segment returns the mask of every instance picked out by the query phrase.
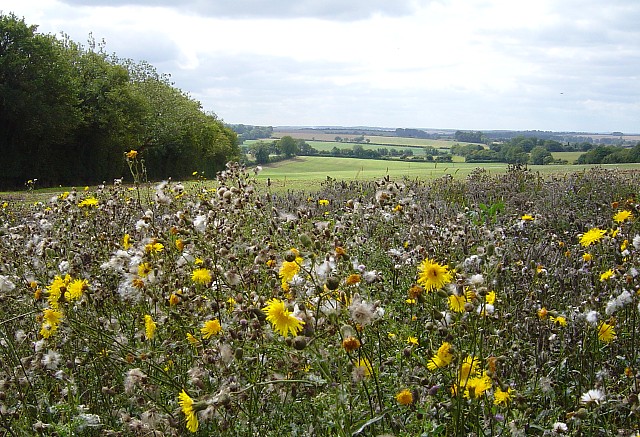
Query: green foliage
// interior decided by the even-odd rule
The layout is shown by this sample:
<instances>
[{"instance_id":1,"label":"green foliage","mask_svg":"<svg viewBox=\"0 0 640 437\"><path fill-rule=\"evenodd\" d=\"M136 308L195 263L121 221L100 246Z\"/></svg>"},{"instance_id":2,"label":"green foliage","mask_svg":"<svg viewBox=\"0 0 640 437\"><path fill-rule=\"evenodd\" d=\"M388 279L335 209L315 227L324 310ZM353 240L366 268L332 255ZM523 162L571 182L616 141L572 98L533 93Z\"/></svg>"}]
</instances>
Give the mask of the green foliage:
<instances>
[{"instance_id":1,"label":"green foliage","mask_svg":"<svg viewBox=\"0 0 640 437\"><path fill-rule=\"evenodd\" d=\"M212 114L205 114L199 103L173 86L148 63L120 59L106 53L104 44L90 39L87 48L75 43L65 36L61 39L37 33L37 26L29 26L13 15L0 14L0 147L3 155L3 170L0 176L0 186L13 187L22 186L27 179L37 178L42 186L98 183L126 176L123 155L129 149L141 150L142 158L149 160L150 178L186 177L196 170L212 175L223 167L228 160L240 158L236 134Z\"/></svg>"},{"instance_id":2,"label":"green foliage","mask_svg":"<svg viewBox=\"0 0 640 437\"><path fill-rule=\"evenodd\" d=\"M599 146L580 156L576 161L577 164L601 164L624 163L635 163L640 162L640 141L634 148L626 148L614 146Z\"/></svg>"}]
</instances>

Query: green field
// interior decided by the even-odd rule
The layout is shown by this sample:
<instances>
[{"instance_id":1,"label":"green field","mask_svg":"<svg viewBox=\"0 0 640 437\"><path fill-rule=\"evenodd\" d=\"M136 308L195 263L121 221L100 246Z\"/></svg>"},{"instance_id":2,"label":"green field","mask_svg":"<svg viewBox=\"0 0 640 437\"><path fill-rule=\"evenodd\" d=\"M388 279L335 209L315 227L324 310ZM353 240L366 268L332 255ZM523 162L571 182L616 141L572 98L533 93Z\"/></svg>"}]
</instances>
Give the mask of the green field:
<instances>
[{"instance_id":1,"label":"green field","mask_svg":"<svg viewBox=\"0 0 640 437\"><path fill-rule=\"evenodd\" d=\"M297 189L310 189L316 186L328 177L340 180L357 180L364 181L377 179L388 175L396 179L404 177L415 179L435 179L446 175L450 175L455 178L463 178L469 175L475 168L483 168L490 174L498 174L505 173L507 169L507 164L499 163L444 163L374 160L350 158L320 157L297 157L297 158L265 166L258 176L259 181L269 179L275 186ZM572 173L596 166L593 165L548 165L546 166L529 166L528 168L543 175ZM640 164L618 164L601 166L607 168L611 168L640 170Z\"/></svg>"}]
</instances>

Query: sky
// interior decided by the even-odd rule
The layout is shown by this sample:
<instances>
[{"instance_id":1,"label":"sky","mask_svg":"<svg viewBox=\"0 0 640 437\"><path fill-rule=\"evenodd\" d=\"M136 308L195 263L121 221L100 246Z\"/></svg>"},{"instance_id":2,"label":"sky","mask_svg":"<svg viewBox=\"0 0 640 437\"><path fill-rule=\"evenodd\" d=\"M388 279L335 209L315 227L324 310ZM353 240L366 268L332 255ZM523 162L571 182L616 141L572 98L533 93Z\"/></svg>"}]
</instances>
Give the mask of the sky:
<instances>
[{"instance_id":1,"label":"sky","mask_svg":"<svg viewBox=\"0 0 640 437\"><path fill-rule=\"evenodd\" d=\"M120 57L149 62L161 73L170 74L175 85L227 123L278 126L361 126L479 130L532 130L640 133L640 0L181 0L3 0L0 11L17 15L42 33L67 34L76 42L86 44L90 35L106 42L106 50Z\"/></svg>"}]
</instances>

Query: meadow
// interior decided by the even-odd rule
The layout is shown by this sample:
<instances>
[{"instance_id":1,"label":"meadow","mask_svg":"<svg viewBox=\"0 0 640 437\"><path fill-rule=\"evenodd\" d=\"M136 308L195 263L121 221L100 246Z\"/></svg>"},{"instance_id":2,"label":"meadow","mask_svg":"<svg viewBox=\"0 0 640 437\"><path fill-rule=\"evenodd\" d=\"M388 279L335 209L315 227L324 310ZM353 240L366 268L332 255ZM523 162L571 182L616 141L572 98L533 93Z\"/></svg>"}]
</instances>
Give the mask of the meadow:
<instances>
[{"instance_id":1,"label":"meadow","mask_svg":"<svg viewBox=\"0 0 640 437\"><path fill-rule=\"evenodd\" d=\"M254 169L231 164L213 179L186 184L174 181L151 184L142 180L142 162L129 157L134 185L113 184L52 194L46 201L0 197L0 427L5 435L38 435L409 436L638 435L640 379L640 224L640 172L599 167L552 175L513 166L497 172L479 168L424 177L378 168L376 176L363 167L350 170L353 177L325 176L335 161L313 161L319 182L313 190L277 190L264 182L285 166ZM290 168L284 175L299 178L312 184Z\"/></svg>"}]
</instances>

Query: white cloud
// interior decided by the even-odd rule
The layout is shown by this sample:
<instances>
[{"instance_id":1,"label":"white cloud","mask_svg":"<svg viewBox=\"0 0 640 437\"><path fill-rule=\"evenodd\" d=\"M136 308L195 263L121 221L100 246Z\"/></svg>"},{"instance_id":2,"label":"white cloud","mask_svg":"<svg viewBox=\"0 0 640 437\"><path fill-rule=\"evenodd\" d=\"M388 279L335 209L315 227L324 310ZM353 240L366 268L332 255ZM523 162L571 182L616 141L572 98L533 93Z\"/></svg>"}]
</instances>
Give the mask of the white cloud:
<instances>
[{"instance_id":1,"label":"white cloud","mask_svg":"<svg viewBox=\"0 0 640 437\"><path fill-rule=\"evenodd\" d=\"M255 0L227 2L186 1L179 4L167 1L5 0L4 12L13 11L44 32L67 32L75 41L83 43L89 34L107 41L107 50L123 57L149 61L162 72L171 73L176 84L226 121L249 124L293 125L298 124L349 124L397 127L446 127L466 129L529 129L634 132L640 115L640 54L638 22L640 18L640 3L635 0L610 0L606 5L594 0L537 1L487 0L334 0L322 2L308 0L267 2Z\"/></svg>"}]
</instances>

